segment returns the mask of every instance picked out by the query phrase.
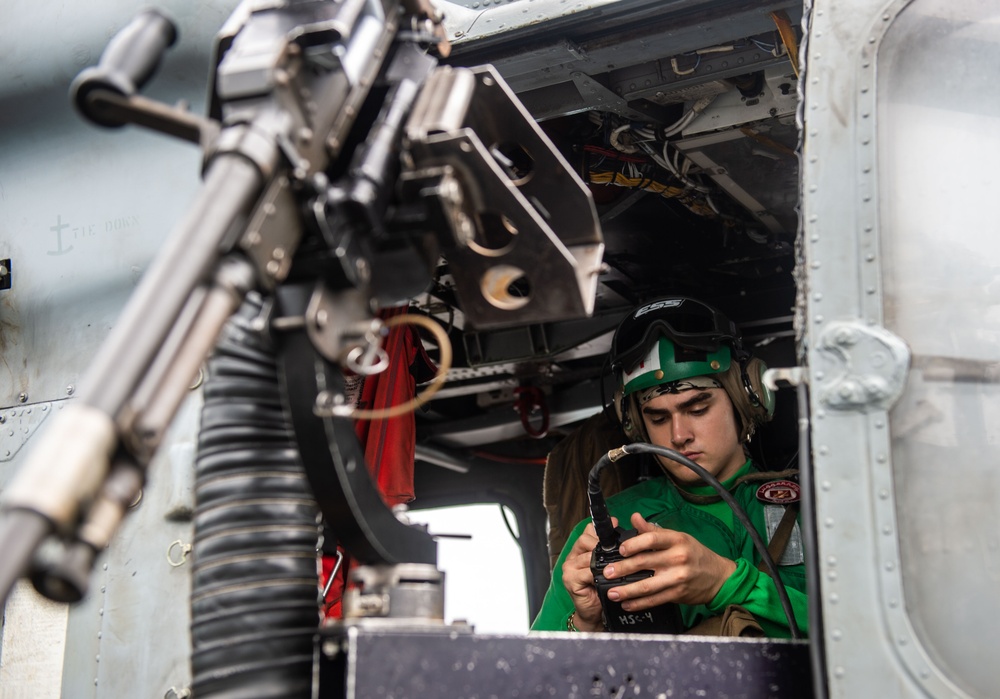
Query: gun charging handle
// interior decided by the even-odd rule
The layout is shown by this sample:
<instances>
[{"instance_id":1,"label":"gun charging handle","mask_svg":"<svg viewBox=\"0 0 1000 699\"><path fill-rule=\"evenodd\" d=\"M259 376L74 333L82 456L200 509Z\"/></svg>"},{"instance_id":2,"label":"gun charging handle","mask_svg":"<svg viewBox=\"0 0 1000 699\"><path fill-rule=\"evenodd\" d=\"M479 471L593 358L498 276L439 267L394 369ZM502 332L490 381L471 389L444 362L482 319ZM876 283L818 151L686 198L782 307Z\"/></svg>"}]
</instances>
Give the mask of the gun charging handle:
<instances>
[{"instance_id":1,"label":"gun charging handle","mask_svg":"<svg viewBox=\"0 0 1000 699\"><path fill-rule=\"evenodd\" d=\"M82 71L73 82L70 89L72 100L82 115L93 123L108 127L120 127L129 122L109 114L100 100L91 99L94 92L101 91L108 92L126 99L135 95L153 75L167 49L174 44L177 38L177 30L174 22L157 9L147 9L139 14L113 37L102 54L98 65Z\"/></svg>"}]
</instances>

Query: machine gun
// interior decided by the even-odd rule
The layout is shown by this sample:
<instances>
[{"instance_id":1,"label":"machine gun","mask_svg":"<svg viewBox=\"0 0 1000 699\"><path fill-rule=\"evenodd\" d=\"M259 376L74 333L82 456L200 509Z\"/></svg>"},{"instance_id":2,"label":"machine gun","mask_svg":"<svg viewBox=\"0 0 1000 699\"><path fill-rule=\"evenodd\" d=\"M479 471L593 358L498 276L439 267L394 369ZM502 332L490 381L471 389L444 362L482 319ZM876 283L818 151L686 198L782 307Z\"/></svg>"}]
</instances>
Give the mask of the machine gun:
<instances>
[{"instance_id":1,"label":"machine gun","mask_svg":"<svg viewBox=\"0 0 1000 699\"><path fill-rule=\"evenodd\" d=\"M37 589L55 600L72 601L83 597L91 568L143 486L146 469L184 396L228 320L251 293L262 300L259 326L284 338L277 342L284 392L297 398L291 408L297 442L321 442L322 464L306 458L309 483L324 518L350 553L366 565L389 566L436 563L435 545L427 533L400 523L382 503L363 465L341 384L340 367L363 373L375 371L381 325L373 309L407 300L425 289L440 255L447 259L468 322L482 328L590 314L603 247L591 196L494 70L438 66L448 50L440 15L424 0L339 0L270 3L243 2L219 34L208 118L147 99L138 94L177 35L171 20L148 9L112 39L97 66L80 73L72 88L73 103L88 120L108 128L135 123L198 144L203 150L203 184L135 291L69 404L7 488L0 509L0 594L5 600L16 579L31 571ZM44 541L51 555L36 556Z\"/></svg>"}]
</instances>

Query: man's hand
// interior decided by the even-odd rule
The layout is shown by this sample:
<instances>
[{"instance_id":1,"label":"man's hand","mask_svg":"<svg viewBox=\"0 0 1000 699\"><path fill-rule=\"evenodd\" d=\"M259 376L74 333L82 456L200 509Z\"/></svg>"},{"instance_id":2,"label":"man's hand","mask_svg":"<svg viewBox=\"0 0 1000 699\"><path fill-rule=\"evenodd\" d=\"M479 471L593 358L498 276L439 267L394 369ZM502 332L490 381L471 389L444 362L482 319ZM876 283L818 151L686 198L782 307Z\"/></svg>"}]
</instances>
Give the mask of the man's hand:
<instances>
[{"instance_id":1,"label":"man's hand","mask_svg":"<svg viewBox=\"0 0 1000 699\"><path fill-rule=\"evenodd\" d=\"M643 570L654 570L652 577L627 585L610 589L608 595L610 599L622 602L622 608L627 611L637 611L651 608L669 602L691 605L708 603L713 599L723 584L736 569L736 563L713 552L688 534L663 528L648 522L639 513L634 513L630 521L639 534L623 542L619 550L626 559L607 566L603 572L610 581ZM588 527L592 538L591 549L598 542L592 528Z\"/></svg>"},{"instance_id":2,"label":"man's hand","mask_svg":"<svg viewBox=\"0 0 1000 699\"><path fill-rule=\"evenodd\" d=\"M604 630L601 605L590 566L593 551L599 542L593 523L590 523L574 544L563 563L562 572L563 584L571 596L576 610L574 624L580 631L597 631ZM612 518L613 525L617 526L617 518Z\"/></svg>"}]
</instances>

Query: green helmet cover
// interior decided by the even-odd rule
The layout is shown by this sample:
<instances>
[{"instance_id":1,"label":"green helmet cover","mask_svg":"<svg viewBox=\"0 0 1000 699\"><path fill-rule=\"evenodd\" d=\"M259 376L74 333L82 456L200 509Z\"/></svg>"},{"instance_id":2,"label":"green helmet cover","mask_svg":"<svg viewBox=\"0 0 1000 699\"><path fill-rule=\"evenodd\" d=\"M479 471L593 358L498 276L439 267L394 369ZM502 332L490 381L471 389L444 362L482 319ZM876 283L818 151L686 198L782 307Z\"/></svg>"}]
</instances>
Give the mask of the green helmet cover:
<instances>
[{"instance_id":1,"label":"green helmet cover","mask_svg":"<svg viewBox=\"0 0 1000 699\"><path fill-rule=\"evenodd\" d=\"M624 396L628 396L636 391L693 377L722 373L728 370L731 364L731 351L728 345L722 344L714 351L690 350L683 348L678 349L674 343L665 337L660 337L652 347L646 357L630 371L624 371L622 378Z\"/></svg>"}]
</instances>

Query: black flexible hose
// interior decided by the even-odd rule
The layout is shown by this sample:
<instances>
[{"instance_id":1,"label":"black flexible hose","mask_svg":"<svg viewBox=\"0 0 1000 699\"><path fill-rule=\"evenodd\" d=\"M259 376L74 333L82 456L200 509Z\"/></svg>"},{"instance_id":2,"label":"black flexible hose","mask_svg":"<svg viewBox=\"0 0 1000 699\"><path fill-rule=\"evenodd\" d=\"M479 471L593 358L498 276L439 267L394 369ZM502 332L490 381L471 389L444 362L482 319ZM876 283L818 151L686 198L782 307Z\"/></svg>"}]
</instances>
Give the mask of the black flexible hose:
<instances>
[{"instance_id":1,"label":"black flexible hose","mask_svg":"<svg viewBox=\"0 0 1000 699\"><path fill-rule=\"evenodd\" d=\"M301 464L296 445L279 393L274 355L264 338L250 329L252 320L260 313L260 299L253 295L227 325L208 367L196 463L194 563L191 610L193 692L200 699L215 697L227 699L310 698L313 672L314 636L318 627L317 508Z\"/></svg>"}]
</instances>

